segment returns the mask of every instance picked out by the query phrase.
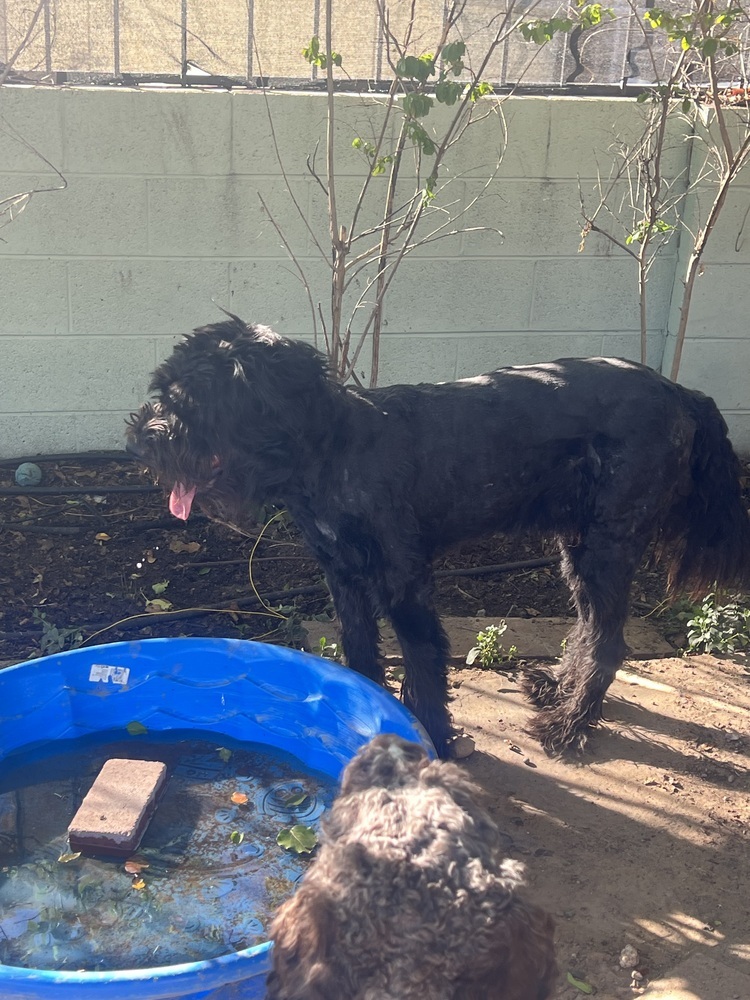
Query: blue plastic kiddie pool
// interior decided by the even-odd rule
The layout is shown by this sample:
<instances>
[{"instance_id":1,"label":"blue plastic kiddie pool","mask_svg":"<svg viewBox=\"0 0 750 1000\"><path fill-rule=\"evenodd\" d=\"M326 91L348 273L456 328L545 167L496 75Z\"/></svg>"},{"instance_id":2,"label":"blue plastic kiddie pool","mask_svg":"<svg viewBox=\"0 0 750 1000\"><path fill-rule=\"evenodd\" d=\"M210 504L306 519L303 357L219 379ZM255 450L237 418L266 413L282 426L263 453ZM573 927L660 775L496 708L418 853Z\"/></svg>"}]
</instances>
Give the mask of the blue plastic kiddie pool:
<instances>
[{"instance_id":1,"label":"blue plastic kiddie pool","mask_svg":"<svg viewBox=\"0 0 750 1000\"><path fill-rule=\"evenodd\" d=\"M12 754L56 741L72 740L117 729L137 720L151 732L174 730L201 730L291 753L310 768L336 778L357 749L377 734L390 731L434 749L421 726L393 696L353 671L306 653L244 640L177 638L126 642L76 650L28 662L0 671L0 764ZM262 1000L270 961L270 942L207 961L127 971L78 973L35 970L0 965L0 999L5 1000L155 1000L169 997L198 1000Z\"/></svg>"}]
</instances>

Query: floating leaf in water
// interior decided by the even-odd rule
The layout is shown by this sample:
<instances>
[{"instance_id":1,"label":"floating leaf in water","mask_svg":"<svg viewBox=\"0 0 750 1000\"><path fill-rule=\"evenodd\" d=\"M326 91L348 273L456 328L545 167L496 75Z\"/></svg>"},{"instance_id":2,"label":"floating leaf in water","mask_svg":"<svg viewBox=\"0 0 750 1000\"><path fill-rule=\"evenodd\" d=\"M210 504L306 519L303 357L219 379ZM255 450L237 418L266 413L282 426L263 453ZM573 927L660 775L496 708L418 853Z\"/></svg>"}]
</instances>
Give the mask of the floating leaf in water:
<instances>
[{"instance_id":1,"label":"floating leaf in water","mask_svg":"<svg viewBox=\"0 0 750 1000\"><path fill-rule=\"evenodd\" d=\"M124 870L129 874L136 875L149 868L150 866L147 861L136 858L131 858L124 863Z\"/></svg>"},{"instance_id":2,"label":"floating leaf in water","mask_svg":"<svg viewBox=\"0 0 750 1000\"><path fill-rule=\"evenodd\" d=\"M230 835L230 841L237 846L241 844L244 840L245 835L243 832L234 830Z\"/></svg>"},{"instance_id":3,"label":"floating leaf in water","mask_svg":"<svg viewBox=\"0 0 750 1000\"><path fill-rule=\"evenodd\" d=\"M586 982L573 976L572 973L568 972L566 977L569 984L570 984L584 994L591 995L594 991L592 986Z\"/></svg>"},{"instance_id":4,"label":"floating leaf in water","mask_svg":"<svg viewBox=\"0 0 750 1000\"><path fill-rule=\"evenodd\" d=\"M144 879L140 877L135 877L131 884L132 888L138 891L140 891L146 888L146 883Z\"/></svg>"},{"instance_id":5,"label":"floating leaf in water","mask_svg":"<svg viewBox=\"0 0 750 1000\"><path fill-rule=\"evenodd\" d=\"M232 803L239 805L243 805L248 803L248 795L244 793L240 792L234 792L231 796Z\"/></svg>"},{"instance_id":6,"label":"floating leaf in water","mask_svg":"<svg viewBox=\"0 0 750 1000\"><path fill-rule=\"evenodd\" d=\"M305 803L309 796L308 792L304 789L299 789L295 788L279 794L279 797L285 806L290 808L300 806Z\"/></svg>"},{"instance_id":7,"label":"floating leaf in water","mask_svg":"<svg viewBox=\"0 0 750 1000\"><path fill-rule=\"evenodd\" d=\"M311 853L318 842L318 838L315 830L308 826L297 824L290 828L281 830L277 836L277 843L284 848L298 854L305 853Z\"/></svg>"},{"instance_id":8,"label":"floating leaf in water","mask_svg":"<svg viewBox=\"0 0 750 1000\"><path fill-rule=\"evenodd\" d=\"M64 852L58 857L58 862L66 864L76 860L81 857L81 852Z\"/></svg>"},{"instance_id":9,"label":"floating leaf in water","mask_svg":"<svg viewBox=\"0 0 750 1000\"><path fill-rule=\"evenodd\" d=\"M231 759L232 755L232 750L225 748L218 748L218 754L221 760L226 763Z\"/></svg>"},{"instance_id":10,"label":"floating leaf in water","mask_svg":"<svg viewBox=\"0 0 750 1000\"><path fill-rule=\"evenodd\" d=\"M148 731L147 727L137 721L131 721L126 725L126 729L129 734L134 736L137 735L145 735Z\"/></svg>"},{"instance_id":11,"label":"floating leaf in water","mask_svg":"<svg viewBox=\"0 0 750 1000\"><path fill-rule=\"evenodd\" d=\"M154 593L159 595L165 592L169 585L170 580L166 580L152 584L151 588Z\"/></svg>"}]
</instances>

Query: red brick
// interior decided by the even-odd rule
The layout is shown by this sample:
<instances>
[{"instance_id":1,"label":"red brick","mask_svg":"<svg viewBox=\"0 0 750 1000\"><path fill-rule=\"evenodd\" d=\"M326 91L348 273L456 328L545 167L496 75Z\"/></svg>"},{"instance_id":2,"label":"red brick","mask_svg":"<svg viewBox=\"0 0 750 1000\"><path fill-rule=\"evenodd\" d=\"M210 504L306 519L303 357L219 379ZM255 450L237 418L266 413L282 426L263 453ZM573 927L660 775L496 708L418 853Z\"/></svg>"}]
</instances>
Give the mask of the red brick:
<instances>
[{"instance_id":1,"label":"red brick","mask_svg":"<svg viewBox=\"0 0 750 1000\"><path fill-rule=\"evenodd\" d=\"M68 828L71 850L126 858L136 850L154 812L167 775L166 765L161 762L112 758L106 761Z\"/></svg>"}]
</instances>

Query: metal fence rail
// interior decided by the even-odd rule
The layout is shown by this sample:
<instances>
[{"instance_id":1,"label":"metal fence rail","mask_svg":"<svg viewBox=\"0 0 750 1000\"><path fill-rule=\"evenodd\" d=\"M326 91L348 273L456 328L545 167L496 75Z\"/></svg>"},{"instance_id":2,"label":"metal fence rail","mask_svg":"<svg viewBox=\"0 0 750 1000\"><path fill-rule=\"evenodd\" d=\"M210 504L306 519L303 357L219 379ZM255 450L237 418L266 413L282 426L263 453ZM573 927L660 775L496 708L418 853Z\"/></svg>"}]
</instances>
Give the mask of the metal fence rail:
<instances>
[{"instance_id":1,"label":"metal fence rail","mask_svg":"<svg viewBox=\"0 0 750 1000\"><path fill-rule=\"evenodd\" d=\"M28 0L0 0L0 79L5 65L15 57L12 78L58 82L153 82L197 85L311 87L318 83L316 69L305 64L300 52L312 35L324 32L325 0ZM616 90L654 82L655 73L646 40L642 11L634 11L627 0L614 0L615 18L588 32L559 35L540 49L514 32L496 52L485 76L497 87L560 90ZM390 79L375 0L334 0L334 47L343 54L346 73L341 82L349 88L377 88ZM461 23L469 53L480 52L503 9L501 0L467 0ZM445 16L445 0L416 0L413 52L433 49ZM394 0L389 5L393 24L404 23L412 3ZM726 66L723 75L727 81L738 79L739 67ZM558 5L546 2L533 13L553 14ZM665 49L658 54L662 67L671 54ZM644 10L654 0L643 0Z\"/></svg>"}]
</instances>

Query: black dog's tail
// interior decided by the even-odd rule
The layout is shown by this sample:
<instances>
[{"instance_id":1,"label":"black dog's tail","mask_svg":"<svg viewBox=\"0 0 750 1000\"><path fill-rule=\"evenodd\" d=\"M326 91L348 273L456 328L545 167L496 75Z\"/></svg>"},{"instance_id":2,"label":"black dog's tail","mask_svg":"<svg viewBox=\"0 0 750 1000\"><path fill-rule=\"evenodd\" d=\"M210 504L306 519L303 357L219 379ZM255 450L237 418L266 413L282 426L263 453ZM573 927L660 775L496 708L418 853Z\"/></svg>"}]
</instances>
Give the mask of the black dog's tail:
<instances>
[{"instance_id":1,"label":"black dog's tail","mask_svg":"<svg viewBox=\"0 0 750 1000\"><path fill-rule=\"evenodd\" d=\"M691 454L692 491L676 500L661 530L656 554L667 570L669 596L682 592L697 600L715 588L743 590L750 588L750 518L741 494L741 466L728 438L726 423L712 399L690 391L688 405L697 424Z\"/></svg>"}]
</instances>

